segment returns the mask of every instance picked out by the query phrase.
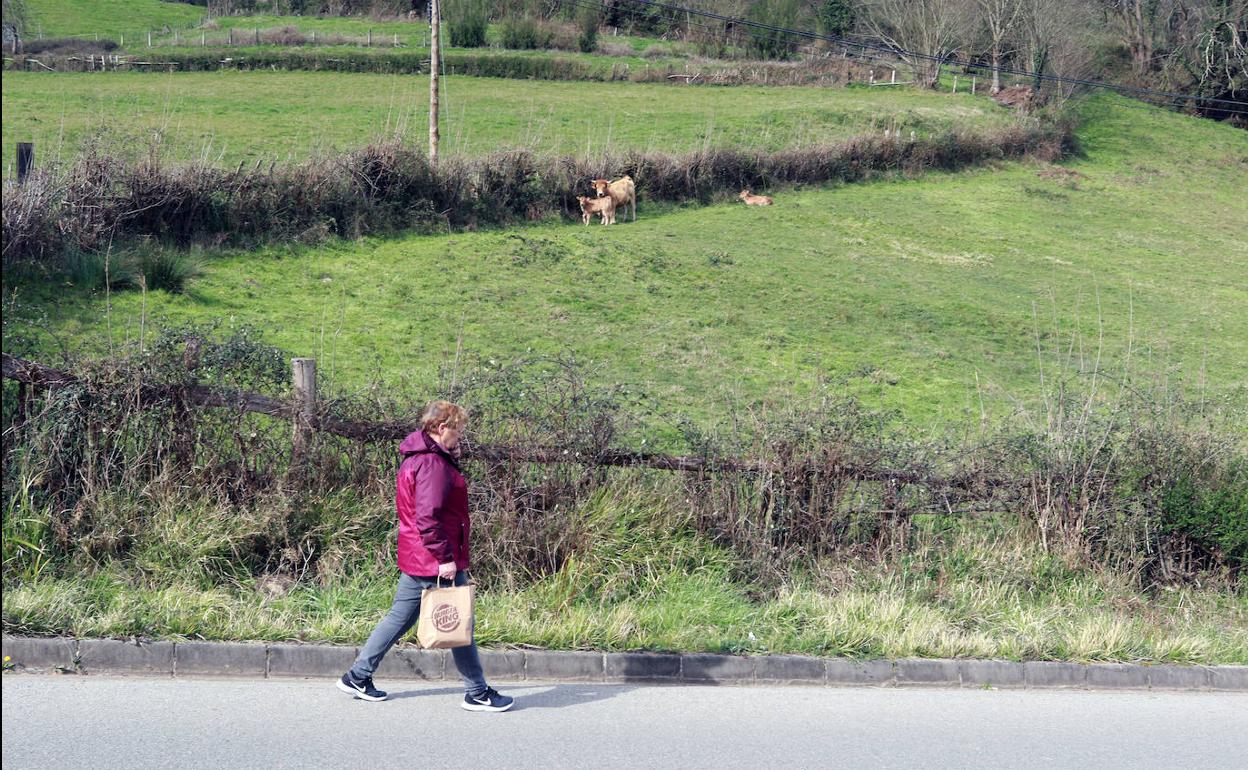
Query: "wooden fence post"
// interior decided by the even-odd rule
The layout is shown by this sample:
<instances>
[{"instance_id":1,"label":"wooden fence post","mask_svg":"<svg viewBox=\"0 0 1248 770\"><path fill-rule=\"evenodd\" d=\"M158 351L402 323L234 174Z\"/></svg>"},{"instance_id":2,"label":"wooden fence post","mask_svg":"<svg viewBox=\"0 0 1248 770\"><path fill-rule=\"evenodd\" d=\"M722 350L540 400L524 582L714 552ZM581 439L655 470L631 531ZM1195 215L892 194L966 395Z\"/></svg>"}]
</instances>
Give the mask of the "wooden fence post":
<instances>
[{"instance_id":1,"label":"wooden fence post","mask_svg":"<svg viewBox=\"0 0 1248 770\"><path fill-rule=\"evenodd\" d=\"M298 459L304 455L309 444L312 431L311 422L315 415L317 398L316 381L316 361L312 358L293 358L292 363L292 375L294 391L295 411L293 419L293 446L295 458Z\"/></svg>"},{"instance_id":2,"label":"wooden fence post","mask_svg":"<svg viewBox=\"0 0 1248 770\"><path fill-rule=\"evenodd\" d=\"M17 168L17 176L19 184L23 182L27 176L34 169L34 147L33 142L19 142L17 146L16 156Z\"/></svg>"}]
</instances>

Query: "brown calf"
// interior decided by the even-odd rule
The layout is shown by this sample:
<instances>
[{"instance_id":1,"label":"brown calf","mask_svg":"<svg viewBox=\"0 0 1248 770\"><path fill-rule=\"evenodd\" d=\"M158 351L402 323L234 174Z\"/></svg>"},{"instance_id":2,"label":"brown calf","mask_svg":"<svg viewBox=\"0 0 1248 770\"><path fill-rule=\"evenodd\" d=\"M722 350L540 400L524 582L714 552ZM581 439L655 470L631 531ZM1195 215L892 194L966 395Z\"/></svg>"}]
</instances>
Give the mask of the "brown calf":
<instances>
[{"instance_id":1,"label":"brown calf","mask_svg":"<svg viewBox=\"0 0 1248 770\"><path fill-rule=\"evenodd\" d=\"M772 206L774 202L772 198L768 196L753 195L748 188L740 192L738 197L749 206Z\"/></svg>"},{"instance_id":2,"label":"brown calf","mask_svg":"<svg viewBox=\"0 0 1248 770\"><path fill-rule=\"evenodd\" d=\"M603 179L595 179L590 182L597 198L609 197L613 200L616 207L627 205L631 205L632 221L636 221L636 191L634 182L630 176L626 175L613 182Z\"/></svg>"},{"instance_id":3,"label":"brown calf","mask_svg":"<svg viewBox=\"0 0 1248 770\"><path fill-rule=\"evenodd\" d=\"M581 209L583 224L588 225L594 213L600 214L602 225L615 224L615 213L616 207L615 202L611 197L597 198L585 196L576 196Z\"/></svg>"}]
</instances>

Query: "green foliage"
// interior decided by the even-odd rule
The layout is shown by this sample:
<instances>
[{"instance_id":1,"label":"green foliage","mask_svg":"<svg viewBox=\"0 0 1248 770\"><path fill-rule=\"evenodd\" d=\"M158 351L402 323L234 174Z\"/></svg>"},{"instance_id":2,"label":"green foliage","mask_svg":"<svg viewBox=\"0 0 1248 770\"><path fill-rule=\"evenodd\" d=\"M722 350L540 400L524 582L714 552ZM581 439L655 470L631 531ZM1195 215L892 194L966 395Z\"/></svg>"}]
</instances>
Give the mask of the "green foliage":
<instances>
[{"instance_id":1,"label":"green foliage","mask_svg":"<svg viewBox=\"0 0 1248 770\"><path fill-rule=\"evenodd\" d=\"M89 291L132 288L137 285L136 279L141 273L132 254L104 252L82 249L69 249L64 256L64 269L67 280L73 286Z\"/></svg>"},{"instance_id":2,"label":"green foliage","mask_svg":"<svg viewBox=\"0 0 1248 770\"><path fill-rule=\"evenodd\" d=\"M746 16L749 20L781 28L797 28L800 11L802 6L800 0L756 0L750 6ZM788 34L778 31L755 29L749 30L747 48L753 56L760 59L781 60L792 58L795 52L795 42Z\"/></svg>"},{"instance_id":3,"label":"green foliage","mask_svg":"<svg viewBox=\"0 0 1248 770\"><path fill-rule=\"evenodd\" d=\"M1161 517L1160 526L1164 534L1178 536L1183 539L1181 546L1193 546L1203 555L1212 555L1235 567L1248 567L1248 463L1240 462L1239 467L1224 471L1230 478L1223 479L1199 478L1198 474L1207 476L1207 467L1186 469L1181 476L1169 480L1160 494Z\"/></svg>"},{"instance_id":4,"label":"green foliage","mask_svg":"<svg viewBox=\"0 0 1248 770\"><path fill-rule=\"evenodd\" d=\"M487 30L489 18L489 0L452 0L444 10L450 46L466 48L478 48L487 46Z\"/></svg>"},{"instance_id":5,"label":"green foliage","mask_svg":"<svg viewBox=\"0 0 1248 770\"><path fill-rule=\"evenodd\" d=\"M856 23L856 12L853 0L822 0L817 9L817 18L820 28L825 34L838 37L842 37L852 32Z\"/></svg>"},{"instance_id":6,"label":"green foliage","mask_svg":"<svg viewBox=\"0 0 1248 770\"><path fill-rule=\"evenodd\" d=\"M550 28L533 18L526 16L505 19L502 23L500 39L501 44L504 48L516 50L534 50L550 48L555 38Z\"/></svg>"},{"instance_id":7,"label":"green foliage","mask_svg":"<svg viewBox=\"0 0 1248 770\"><path fill-rule=\"evenodd\" d=\"M664 491L639 485L596 496L576 511L590 536L581 554L547 577L527 584L489 583L478 593L476 638L484 645L519 644L555 649L666 650L871 657L967 657L1024 660L1116 660L1213 664L1248 663L1248 622L1240 588L1223 584L1150 593L1104 569L1068 563L1025 536L1014 520L916 528L917 547L902 557L848 555L798 576L749 580L736 573L730 553L692 532ZM230 550L266 541L278 519L273 512L232 514L196 499L146 501L134 559L108 560L91 570L47 568L36 576L18 576L6 562L3 616L5 633L290 641L358 644L366 637L393 596L392 509L382 497L312 500L315 552L323 568L332 557L338 566L319 576L248 569Z\"/></svg>"},{"instance_id":8,"label":"green foliage","mask_svg":"<svg viewBox=\"0 0 1248 770\"><path fill-rule=\"evenodd\" d=\"M200 251L165 248L147 248L139 251L137 261L138 270L143 279L143 286L149 290L161 289L173 293L181 293L185 291L187 283L202 274Z\"/></svg>"},{"instance_id":9,"label":"green foliage","mask_svg":"<svg viewBox=\"0 0 1248 770\"><path fill-rule=\"evenodd\" d=\"M598 32L601 21L601 12L596 9L585 9L580 12L578 19L579 26L578 49L584 53L592 53L596 51L598 46Z\"/></svg>"}]
</instances>

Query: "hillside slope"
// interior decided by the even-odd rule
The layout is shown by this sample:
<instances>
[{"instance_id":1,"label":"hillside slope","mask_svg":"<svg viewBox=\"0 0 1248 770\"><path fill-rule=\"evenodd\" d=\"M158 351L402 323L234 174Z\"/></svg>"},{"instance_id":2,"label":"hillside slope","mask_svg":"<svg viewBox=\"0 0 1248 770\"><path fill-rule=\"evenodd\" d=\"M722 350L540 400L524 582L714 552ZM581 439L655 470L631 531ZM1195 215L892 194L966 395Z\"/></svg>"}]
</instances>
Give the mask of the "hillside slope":
<instances>
[{"instance_id":1,"label":"hillside slope","mask_svg":"<svg viewBox=\"0 0 1248 770\"><path fill-rule=\"evenodd\" d=\"M1211 396L1230 395L1248 379L1248 196L1241 195L1248 164L1248 137L1226 127L1106 97L1084 104L1083 156L1061 166L1026 164L831 189L780 190L773 209L748 209L737 204L660 211L642 199L638 221L608 228L563 224L450 236L419 236L233 254L212 260L187 296L128 293L111 298L113 338L136 337L145 313L147 325L216 319L262 327L270 340L297 355L314 355L340 384L405 380L425 394L435 386L437 368L456 353L508 361L528 354L570 352L590 361L602 382L624 382L653 397L669 420L675 411L708 421L736 406L812 392L828 380L878 406L896 408L915 425L957 422L1037 404L1042 380L1099 367L1120 373L1121 367ZM105 301L48 288L43 296L57 337L103 345Z\"/></svg>"}]
</instances>

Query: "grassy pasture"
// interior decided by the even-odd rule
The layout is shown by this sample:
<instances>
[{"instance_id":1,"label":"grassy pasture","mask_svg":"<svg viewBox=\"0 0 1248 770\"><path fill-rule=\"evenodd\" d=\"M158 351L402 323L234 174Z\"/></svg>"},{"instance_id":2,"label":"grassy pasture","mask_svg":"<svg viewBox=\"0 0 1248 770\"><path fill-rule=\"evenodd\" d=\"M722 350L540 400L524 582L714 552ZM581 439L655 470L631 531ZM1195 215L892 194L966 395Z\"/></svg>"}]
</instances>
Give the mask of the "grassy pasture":
<instances>
[{"instance_id":1,"label":"grassy pasture","mask_svg":"<svg viewBox=\"0 0 1248 770\"><path fill-rule=\"evenodd\" d=\"M1239 193L1248 163L1248 141L1235 129L1107 98L1085 105L1084 157L1056 167L1024 164L829 189L780 190L774 209L747 209L734 202L707 208L659 208L641 201L639 221L606 228L552 222L504 232L369 239L310 248L283 247L213 257L188 295L113 295L110 320L116 338L137 335L141 317L181 322L221 318L266 327L271 341L299 355L314 355L344 384L407 379L426 389L461 341L464 353L499 359L569 350L594 362L603 381L632 383L672 410L706 421L761 398L811 393L830 380L880 406L899 409L912 427L953 423L1033 406L1054 375L1125 366L1167 382L1182 381L1209 397L1230 394L1248 380L1247 199ZM103 345L104 298L46 286L25 288L28 300L55 306L51 330L74 344Z\"/></svg>"},{"instance_id":2,"label":"grassy pasture","mask_svg":"<svg viewBox=\"0 0 1248 770\"><path fill-rule=\"evenodd\" d=\"M156 0L25 0L29 13L30 32L37 36L52 37L98 35L102 38L117 39L119 35L130 35L133 42L150 30L178 27L184 28L198 25L206 15L205 8L185 3Z\"/></svg>"},{"instance_id":3,"label":"grassy pasture","mask_svg":"<svg viewBox=\"0 0 1248 770\"><path fill-rule=\"evenodd\" d=\"M169 74L9 72L3 79L3 153L10 158L14 142L34 140L41 159L72 155L87 141L107 140L143 154L154 144L175 161L203 157L229 165L243 160L305 158L320 152L354 149L378 138L402 138L423 144L427 135L428 80L419 76L297 72L225 72ZM892 126L924 135L955 126L992 127L1011 121L1010 113L982 98L889 90L744 87L722 88L510 80L447 77L443 103L443 153L478 154L508 147L527 147L542 153L591 154L628 149L686 151L705 146L738 146L777 149L824 143Z\"/></svg>"},{"instance_id":4,"label":"grassy pasture","mask_svg":"<svg viewBox=\"0 0 1248 770\"><path fill-rule=\"evenodd\" d=\"M245 34L253 31L285 27L293 28L308 35L314 32L319 36L337 35L365 40L371 30L375 46L393 45L397 35L398 44L409 46L428 46L429 26L426 20L389 19L381 20L363 17L282 16L269 14L255 14L244 16L224 16L215 18L206 25L205 31L213 38L213 31L234 29ZM696 46L681 42L661 41L656 38L639 36L600 34L600 55L638 56L652 46L658 46L669 55L679 55L691 53ZM487 41L493 46L501 45L501 24L489 24L487 30ZM160 41L167 43L172 41L172 36L162 35Z\"/></svg>"}]
</instances>

